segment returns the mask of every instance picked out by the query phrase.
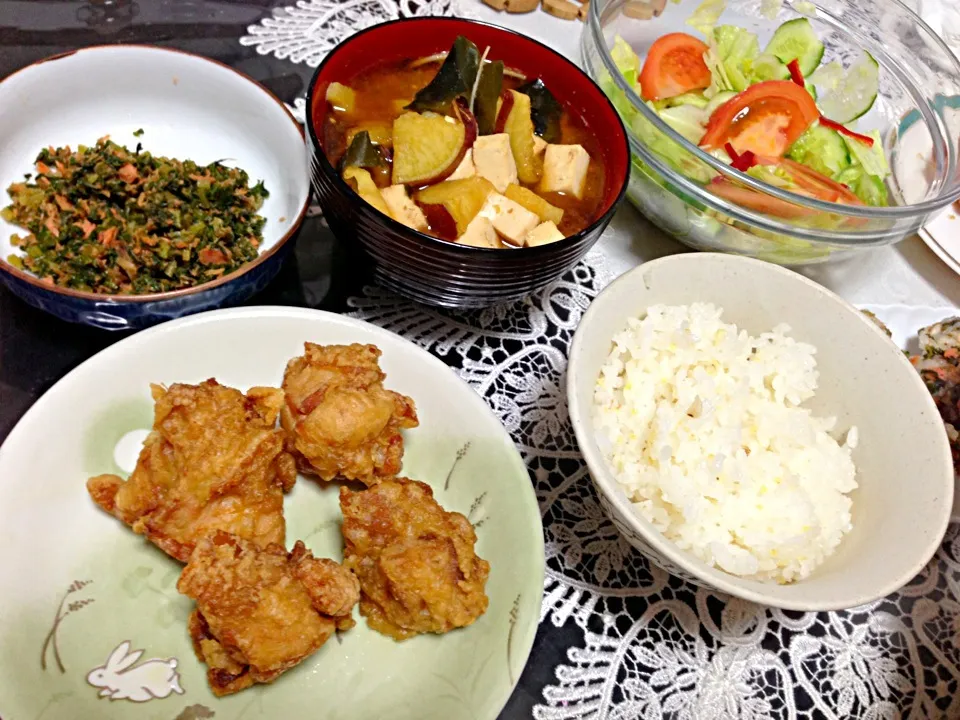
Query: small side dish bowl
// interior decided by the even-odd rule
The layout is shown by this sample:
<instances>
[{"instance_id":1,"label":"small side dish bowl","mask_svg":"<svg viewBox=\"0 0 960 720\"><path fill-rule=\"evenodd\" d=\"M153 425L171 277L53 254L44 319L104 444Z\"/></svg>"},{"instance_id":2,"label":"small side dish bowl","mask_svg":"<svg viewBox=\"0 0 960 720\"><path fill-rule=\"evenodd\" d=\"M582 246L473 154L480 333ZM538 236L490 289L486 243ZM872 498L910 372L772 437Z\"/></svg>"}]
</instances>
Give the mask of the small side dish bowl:
<instances>
[{"instance_id":1,"label":"small side dish bowl","mask_svg":"<svg viewBox=\"0 0 960 720\"><path fill-rule=\"evenodd\" d=\"M13 233L26 234L24 229L0 219L0 280L21 299L64 320L115 330L136 329L188 314L241 302L262 289L276 275L300 228L308 204L309 186L303 131L280 100L250 78L218 62L189 53L157 47L122 45L88 48L41 60L0 81L0 135L5 139L0 154L0 208L10 203L5 189L34 171L34 161L43 147L92 146L103 135L133 152L138 144L154 155L193 161L202 166L215 161L247 171L251 187L261 180L270 194L258 212L266 219L258 257L231 273L193 287L153 294L105 295L49 284L9 263L8 256L21 254L11 243Z\"/></svg>"},{"instance_id":2,"label":"small side dish bowl","mask_svg":"<svg viewBox=\"0 0 960 720\"><path fill-rule=\"evenodd\" d=\"M623 275L599 295L582 318L571 349L567 386L572 424L604 509L627 540L661 567L692 582L763 605L801 611L821 611L854 607L891 594L915 577L935 553L948 526L954 491L954 474L945 429L929 393L907 358L871 320L834 294L802 276L772 264L738 256L703 253L672 256L647 263ZM607 463L594 428L594 395L599 373L611 350L611 339L626 327L628 318L641 317L652 304L684 305L706 301L723 309L723 319L756 336L786 322L794 339L815 345L819 386L814 397L803 405L819 416L836 416L835 437L842 437L853 424L858 428L859 441L852 453L858 486L852 493L852 527L833 554L806 578L785 586L745 579L711 567L668 540L635 510Z\"/></svg>"},{"instance_id":3,"label":"small side dish bowl","mask_svg":"<svg viewBox=\"0 0 960 720\"><path fill-rule=\"evenodd\" d=\"M579 261L598 240L624 196L629 174L629 150L622 122L607 98L588 76L559 53L523 35L485 23L455 18L416 18L383 23L356 34L337 46L320 64L309 88L307 120L312 178L316 196L334 233L345 242L359 242L370 257L379 283L410 298L430 305L450 307L485 307L520 299L551 283ZM490 47L489 56L533 78L541 78L565 109L577 114L589 132L599 139L605 173L603 201L595 219L579 233L545 245L510 250L475 247L451 242L414 230L372 207L349 186L328 159L323 147L324 125L330 112L325 95L331 82L348 83L355 76L371 68L446 52L461 34L481 48Z\"/></svg>"}]
</instances>

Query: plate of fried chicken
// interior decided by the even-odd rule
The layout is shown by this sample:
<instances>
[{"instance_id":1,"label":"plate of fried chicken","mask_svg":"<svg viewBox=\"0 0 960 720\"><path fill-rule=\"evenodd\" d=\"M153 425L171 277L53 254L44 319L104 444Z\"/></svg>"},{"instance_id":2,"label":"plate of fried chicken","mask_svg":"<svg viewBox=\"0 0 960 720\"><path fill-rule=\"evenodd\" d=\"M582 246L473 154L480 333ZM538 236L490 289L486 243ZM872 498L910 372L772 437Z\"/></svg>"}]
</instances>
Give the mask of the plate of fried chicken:
<instances>
[{"instance_id":1,"label":"plate of fried chicken","mask_svg":"<svg viewBox=\"0 0 960 720\"><path fill-rule=\"evenodd\" d=\"M541 517L525 465L505 430L480 397L440 360L386 330L347 317L294 308L245 308L195 315L134 335L100 353L61 380L27 413L0 449L0 583L0 671L0 716L7 718L294 718L496 718L517 682L536 632L544 573Z\"/></svg>"}]
</instances>

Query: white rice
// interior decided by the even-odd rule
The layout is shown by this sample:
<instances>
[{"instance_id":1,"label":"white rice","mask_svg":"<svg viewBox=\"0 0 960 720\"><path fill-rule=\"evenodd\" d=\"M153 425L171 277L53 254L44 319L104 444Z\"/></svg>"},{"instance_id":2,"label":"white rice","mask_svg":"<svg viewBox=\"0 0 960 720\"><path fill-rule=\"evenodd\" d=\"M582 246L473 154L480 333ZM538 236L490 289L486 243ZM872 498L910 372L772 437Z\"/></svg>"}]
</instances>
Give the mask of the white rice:
<instances>
[{"instance_id":1,"label":"white rice","mask_svg":"<svg viewBox=\"0 0 960 720\"><path fill-rule=\"evenodd\" d=\"M782 324L756 338L721 319L722 308L700 303L687 306L654 306L615 337L595 390L594 423L611 469L636 510L670 540L707 563L735 575L785 584L806 577L836 549L844 534L851 529L851 499L845 495L857 487L851 451L857 444L857 428L851 427L842 445L830 435L836 418L818 418L800 404L812 397L817 387L816 348L788 337L789 327Z\"/></svg>"}]
</instances>

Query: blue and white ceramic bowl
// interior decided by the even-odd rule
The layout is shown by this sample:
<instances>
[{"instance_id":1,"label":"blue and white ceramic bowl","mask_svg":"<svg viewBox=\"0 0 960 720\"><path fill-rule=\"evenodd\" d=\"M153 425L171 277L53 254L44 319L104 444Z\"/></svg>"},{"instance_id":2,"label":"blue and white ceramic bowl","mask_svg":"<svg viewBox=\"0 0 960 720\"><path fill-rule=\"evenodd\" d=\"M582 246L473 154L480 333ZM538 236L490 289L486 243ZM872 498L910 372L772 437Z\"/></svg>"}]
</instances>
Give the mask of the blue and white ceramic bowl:
<instances>
[{"instance_id":1,"label":"blue and white ceramic bowl","mask_svg":"<svg viewBox=\"0 0 960 720\"><path fill-rule=\"evenodd\" d=\"M0 206L7 205L6 188L32 170L37 153L46 146L91 145L104 135L132 149L139 143L154 154L205 163L216 161L246 170L252 183L262 180L270 194L260 211L266 218L260 257L231 274L192 288L158 294L110 296L52 286L11 265L6 258L20 252L10 244L10 235L23 230L0 219L0 280L21 299L62 319L109 329L136 329L181 316L244 301L265 287L277 273L298 232L309 200L309 177L302 129L278 98L249 78L216 61L183 52L156 47L121 45L90 48L49 58L22 69L0 82L0 190L4 191Z\"/></svg>"}]
</instances>

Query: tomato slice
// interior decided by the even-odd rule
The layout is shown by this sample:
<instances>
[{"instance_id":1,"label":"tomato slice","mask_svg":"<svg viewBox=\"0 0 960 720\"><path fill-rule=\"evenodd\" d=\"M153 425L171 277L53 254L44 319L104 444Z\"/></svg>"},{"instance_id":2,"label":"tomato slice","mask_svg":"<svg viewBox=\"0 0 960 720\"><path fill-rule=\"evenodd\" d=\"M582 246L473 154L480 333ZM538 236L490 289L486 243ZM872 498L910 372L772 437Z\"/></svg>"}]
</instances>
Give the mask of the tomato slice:
<instances>
[{"instance_id":1,"label":"tomato slice","mask_svg":"<svg viewBox=\"0 0 960 720\"><path fill-rule=\"evenodd\" d=\"M756 83L717 108L711 116L700 144L704 149L714 149L722 147L729 141L739 154L750 150L758 156L781 157L797 139L820 115L814 100L808 92L791 81L775 81Z\"/></svg>"},{"instance_id":2,"label":"tomato slice","mask_svg":"<svg viewBox=\"0 0 960 720\"><path fill-rule=\"evenodd\" d=\"M845 186L801 163L785 158L771 159L762 157L757 163L775 165L788 172L792 179L800 189L801 193L824 201L850 205L863 205L862 201L850 190Z\"/></svg>"},{"instance_id":3,"label":"tomato slice","mask_svg":"<svg viewBox=\"0 0 960 720\"><path fill-rule=\"evenodd\" d=\"M783 158L757 157L754 164L776 166L788 174L796 186L792 191L798 194L828 202L850 205L863 205L862 201L845 186L795 161ZM716 178L709 184L709 189L716 195L748 209L781 218L794 219L813 216L817 212L736 184L726 178ZM850 224L859 224L858 220L850 219Z\"/></svg>"},{"instance_id":4,"label":"tomato slice","mask_svg":"<svg viewBox=\"0 0 960 720\"><path fill-rule=\"evenodd\" d=\"M697 38L683 33L671 33L658 38L650 48L640 74L641 95L644 100L659 100L674 97L694 90L703 89L709 86L711 81L711 74L703 59L703 55L708 51L708 46Z\"/></svg>"},{"instance_id":5,"label":"tomato slice","mask_svg":"<svg viewBox=\"0 0 960 720\"><path fill-rule=\"evenodd\" d=\"M785 201L748 188L739 186L724 178L713 181L708 187L713 194L742 207L762 213L788 219L793 219L812 216L815 212L808 208L801 207Z\"/></svg>"}]
</instances>

